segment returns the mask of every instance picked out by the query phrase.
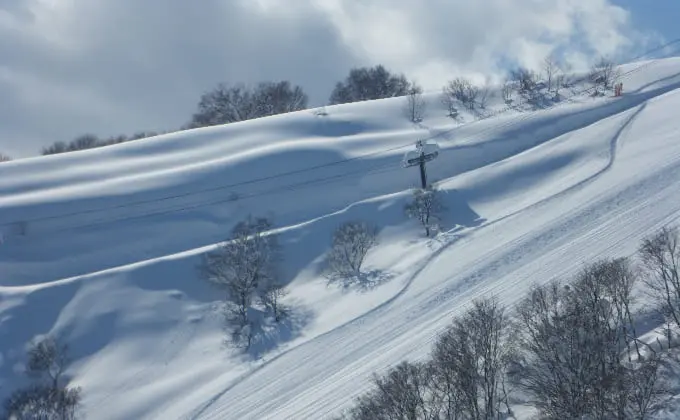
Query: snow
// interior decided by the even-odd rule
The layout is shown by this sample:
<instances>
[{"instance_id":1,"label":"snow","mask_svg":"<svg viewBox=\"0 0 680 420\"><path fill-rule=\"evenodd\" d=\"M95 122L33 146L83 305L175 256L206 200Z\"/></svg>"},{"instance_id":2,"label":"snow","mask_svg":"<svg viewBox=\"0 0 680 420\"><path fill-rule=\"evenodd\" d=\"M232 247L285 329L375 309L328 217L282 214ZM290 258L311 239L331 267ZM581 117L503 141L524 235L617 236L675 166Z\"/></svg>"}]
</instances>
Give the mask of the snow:
<instances>
[{"instance_id":1,"label":"snow","mask_svg":"<svg viewBox=\"0 0 680 420\"><path fill-rule=\"evenodd\" d=\"M22 384L20 370L26 343L35 336L51 333L65 337L72 351L71 384L83 387L85 414L97 419L325 419L336 413L369 385L370 375L400 361L425 358L436 335L476 297L494 295L510 306L533 284L566 277L597 257L633 255L642 237L680 217L680 125L676 122L680 103L680 58L627 64L623 98L589 96L579 84L562 92L568 98L536 112L521 104L507 108L496 91L487 109L461 113L459 120L450 119L433 92L427 95L429 105L423 123L413 125L403 116L404 97L327 107L327 117L310 110L217 127L190 130L99 149L0 163L0 228L4 238L0 251L0 399ZM227 237L232 226L249 214L272 215L285 249L284 278L291 292L284 300L296 309L286 328L258 343L252 355L238 355L225 347L218 293L198 278L196 267L201 255ZM361 288L330 284L321 271L334 227L357 218L380 226L380 245L369 254L365 267L376 274L376 284ZM420 184L418 167L402 168L402 159L419 139L438 143L440 155L426 166L429 179L441 185L447 207L442 232L434 239L424 239L422 229L402 212L411 188Z\"/></svg>"}]
</instances>

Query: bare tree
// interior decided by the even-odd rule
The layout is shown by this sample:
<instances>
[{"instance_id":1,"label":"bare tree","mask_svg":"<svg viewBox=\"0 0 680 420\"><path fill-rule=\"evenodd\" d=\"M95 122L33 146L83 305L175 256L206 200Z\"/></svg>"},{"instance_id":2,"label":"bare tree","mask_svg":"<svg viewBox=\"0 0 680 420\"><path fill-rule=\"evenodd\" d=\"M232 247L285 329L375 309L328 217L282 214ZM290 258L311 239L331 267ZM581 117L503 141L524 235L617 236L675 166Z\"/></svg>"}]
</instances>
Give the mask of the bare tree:
<instances>
[{"instance_id":1,"label":"bare tree","mask_svg":"<svg viewBox=\"0 0 680 420\"><path fill-rule=\"evenodd\" d=\"M80 405L81 395L81 388L69 388L62 382L62 377L69 361L68 348L52 336L48 336L31 344L27 352L28 358L26 372L29 377L36 379L39 383L15 390L5 402L5 418L12 419L42 419L71 420L76 418L77 411Z\"/></svg>"},{"instance_id":2,"label":"bare tree","mask_svg":"<svg viewBox=\"0 0 680 420\"><path fill-rule=\"evenodd\" d=\"M430 236L432 228L437 226L439 221L439 215L445 208L440 197L440 193L437 188L430 186L425 189L416 189L413 194L413 201L409 203L405 206L405 211L408 217L417 219L425 228L426 236Z\"/></svg>"},{"instance_id":3,"label":"bare tree","mask_svg":"<svg viewBox=\"0 0 680 420\"><path fill-rule=\"evenodd\" d=\"M553 87L554 96L555 100L558 100L560 96L559 94L561 89L565 86L566 82L566 78L564 74L558 74L554 76Z\"/></svg>"},{"instance_id":4,"label":"bare tree","mask_svg":"<svg viewBox=\"0 0 680 420\"><path fill-rule=\"evenodd\" d=\"M513 83L510 79L506 79L503 83L501 90L502 97L505 103L509 105L512 101L512 93L514 90Z\"/></svg>"},{"instance_id":5,"label":"bare tree","mask_svg":"<svg viewBox=\"0 0 680 420\"><path fill-rule=\"evenodd\" d=\"M328 264L329 274L333 277L345 278L358 277L361 275L361 268L368 252L372 248L377 244L377 229L363 222L357 221L351 221L342 224L333 234L331 251L328 256Z\"/></svg>"},{"instance_id":6,"label":"bare tree","mask_svg":"<svg viewBox=\"0 0 680 420\"><path fill-rule=\"evenodd\" d=\"M474 109L476 102L478 96L480 92L480 88L468 82L465 87L465 95L467 103L469 109Z\"/></svg>"},{"instance_id":7,"label":"bare tree","mask_svg":"<svg viewBox=\"0 0 680 420\"><path fill-rule=\"evenodd\" d=\"M488 84L484 84L484 85L478 88L478 95L479 99L478 103L480 108L485 109L488 104L488 99L489 101L491 91L489 86Z\"/></svg>"},{"instance_id":8,"label":"bare tree","mask_svg":"<svg viewBox=\"0 0 680 420\"><path fill-rule=\"evenodd\" d=\"M430 379L429 371L425 364L403 362L393 368L384 376L374 376L374 385L371 391L357 399L355 405L345 417L352 420L382 420L392 419L415 420L434 420L439 418L435 407L431 404Z\"/></svg>"},{"instance_id":9,"label":"bare tree","mask_svg":"<svg viewBox=\"0 0 680 420\"><path fill-rule=\"evenodd\" d=\"M633 292L638 279L638 273L633 270L628 260L624 258L613 259L594 263L593 267L600 270L596 272L596 279L602 282L605 288L605 292L612 306L615 311L616 323L620 326L622 334L621 338L625 343L629 362L632 362L632 352L631 343L635 347L635 351L638 358L642 357L640 351L640 346L637 340L637 334L633 310L634 301Z\"/></svg>"},{"instance_id":10,"label":"bare tree","mask_svg":"<svg viewBox=\"0 0 680 420\"><path fill-rule=\"evenodd\" d=\"M497 418L500 413L503 400L503 394L501 386L510 354L507 339L509 324L504 308L494 299L486 299L473 302L473 307L457 320L439 337L433 351L432 360L437 389L445 396L444 400L446 404L443 408L449 419L459 417L480 420Z\"/></svg>"},{"instance_id":11,"label":"bare tree","mask_svg":"<svg viewBox=\"0 0 680 420\"><path fill-rule=\"evenodd\" d=\"M680 327L680 244L678 238L678 229L674 227L665 227L653 235L643 240L639 252L645 272L645 281L654 296L659 303L662 311L665 316ZM669 345L671 340L669 336Z\"/></svg>"},{"instance_id":12,"label":"bare tree","mask_svg":"<svg viewBox=\"0 0 680 420\"><path fill-rule=\"evenodd\" d=\"M289 308L281 303L281 298L287 295L288 292L284 285L280 283L278 279L273 278L264 283L260 295L260 299L264 306L272 315L275 321L279 322L288 315Z\"/></svg>"},{"instance_id":13,"label":"bare tree","mask_svg":"<svg viewBox=\"0 0 680 420\"><path fill-rule=\"evenodd\" d=\"M659 382L654 379L658 366L653 359L640 359L633 363L626 353L632 351L629 344L632 339L634 320L625 303L629 298L633 275L624 259L600 261L585 267L570 286L562 286L556 282L534 288L518 307L518 347L521 352L512 371L513 382L529 396L543 418L552 419L590 417L600 419L612 418L621 419L635 417L641 406L650 407L656 399ZM650 398L640 404L643 396Z\"/></svg>"},{"instance_id":14,"label":"bare tree","mask_svg":"<svg viewBox=\"0 0 680 420\"><path fill-rule=\"evenodd\" d=\"M553 55L549 55L544 59L543 66L543 70L545 74L548 91L552 91L555 86L554 81L555 83L555 77L560 70L558 63L556 59Z\"/></svg>"},{"instance_id":15,"label":"bare tree","mask_svg":"<svg viewBox=\"0 0 680 420\"><path fill-rule=\"evenodd\" d=\"M630 417L643 420L652 418L652 414L662 408L666 399L672 395L667 382L662 376L662 356L658 354L652 354L635 369L630 372L630 381L634 386L628 396L628 401Z\"/></svg>"},{"instance_id":16,"label":"bare tree","mask_svg":"<svg viewBox=\"0 0 680 420\"><path fill-rule=\"evenodd\" d=\"M590 73L590 81L597 86L602 87L603 90L610 90L620 77L620 71L614 62L602 56L593 66Z\"/></svg>"},{"instance_id":17,"label":"bare tree","mask_svg":"<svg viewBox=\"0 0 680 420\"><path fill-rule=\"evenodd\" d=\"M68 348L66 344L61 343L53 337L49 336L34 343L29 347L28 354L27 373L32 376L42 379L46 377L50 381L53 388L58 388L60 379L70 360L68 356Z\"/></svg>"},{"instance_id":18,"label":"bare tree","mask_svg":"<svg viewBox=\"0 0 680 420\"><path fill-rule=\"evenodd\" d=\"M12 159L11 157L2 153L0 153L0 163L5 162L11 161Z\"/></svg>"},{"instance_id":19,"label":"bare tree","mask_svg":"<svg viewBox=\"0 0 680 420\"><path fill-rule=\"evenodd\" d=\"M216 250L205 255L200 269L204 278L219 288L227 291L227 322L230 327L235 344L243 344L246 348L250 347L254 334L254 327L249 314L261 291L265 291L265 301L270 305L274 297L278 298L282 292L277 284L277 270L276 263L279 257L279 246L275 235L268 233L272 228L271 222L265 218L254 218L250 215L246 220L237 224L232 231L231 239ZM275 297L270 294L271 290L276 290Z\"/></svg>"},{"instance_id":20,"label":"bare tree","mask_svg":"<svg viewBox=\"0 0 680 420\"><path fill-rule=\"evenodd\" d=\"M392 74L383 65L379 65L372 67L352 68L345 81L337 83L329 98L329 102L331 105L386 98L404 96L408 94L411 85L407 79L403 74Z\"/></svg>"},{"instance_id":21,"label":"bare tree","mask_svg":"<svg viewBox=\"0 0 680 420\"><path fill-rule=\"evenodd\" d=\"M514 383L529 396L531 404L538 409L542 418L550 419L569 418L580 418L587 414L589 403L588 397L589 375L597 371L597 366L593 366L591 349L580 347L587 341L588 333L573 318L578 314L570 314L565 308L562 286L555 281L545 286L535 287L518 308L518 339L520 355L510 373Z\"/></svg>"},{"instance_id":22,"label":"bare tree","mask_svg":"<svg viewBox=\"0 0 680 420\"><path fill-rule=\"evenodd\" d=\"M423 119L426 106L426 103L422 93L422 88L414 82L411 82L411 86L406 97L407 101L405 107L405 113L410 122L416 123L421 122Z\"/></svg>"}]
</instances>

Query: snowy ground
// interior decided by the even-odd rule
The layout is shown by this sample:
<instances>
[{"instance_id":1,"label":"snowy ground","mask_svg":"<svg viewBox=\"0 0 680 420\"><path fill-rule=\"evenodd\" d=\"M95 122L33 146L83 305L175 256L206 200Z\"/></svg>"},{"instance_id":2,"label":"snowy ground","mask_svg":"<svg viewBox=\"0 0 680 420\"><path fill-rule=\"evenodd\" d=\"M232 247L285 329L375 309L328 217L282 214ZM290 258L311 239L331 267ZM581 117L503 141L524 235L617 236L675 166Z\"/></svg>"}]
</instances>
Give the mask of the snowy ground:
<instances>
[{"instance_id":1,"label":"snowy ground","mask_svg":"<svg viewBox=\"0 0 680 420\"><path fill-rule=\"evenodd\" d=\"M75 360L68 373L83 390L86 414L96 419L322 419L336 413L367 386L370 375L404 359L425 358L435 335L475 297L493 294L511 306L533 283L569 275L597 257L631 255L644 235L680 218L680 122L680 58L624 65L624 98L590 97L580 83L561 92L567 98L534 113L521 103L509 110L495 97L487 110L463 113L459 121L449 119L433 93L423 124L413 126L402 114L403 98L327 107L327 117L306 111L220 127L192 130L95 150L2 163L0 169L0 227L4 238L0 253L0 399L20 384L24 344L36 335L52 333L66 337ZM220 296L197 278L196 267L200 254L227 236L231 226L249 213L272 215L281 232L286 255L284 275L292 293L285 300L297 309L288 329L257 345L258 357L235 356L221 345L224 335L216 305ZM343 221L358 218L379 224L381 245L369 255L367 263L385 282L365 291L330 285L320 273L332 230ZM428 168L428 175L447 192L444 231L435 239L426 241L417 225L402 216L409 188L419 184L417 169L400 167L401 156L423 137L438 141L441 154Z\"/></svg>"}]
</instances>

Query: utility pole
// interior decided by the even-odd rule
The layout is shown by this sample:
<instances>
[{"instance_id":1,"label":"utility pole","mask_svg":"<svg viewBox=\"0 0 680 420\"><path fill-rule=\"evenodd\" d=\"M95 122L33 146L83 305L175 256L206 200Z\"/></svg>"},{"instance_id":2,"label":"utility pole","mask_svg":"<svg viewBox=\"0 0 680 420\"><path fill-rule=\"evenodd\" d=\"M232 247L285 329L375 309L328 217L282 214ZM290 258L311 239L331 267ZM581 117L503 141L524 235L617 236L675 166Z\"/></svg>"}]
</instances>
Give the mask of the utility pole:
<instances>
[{"instance_id":1,"label":"utility pole","mask_svg":"<svg viewBox=\"0 0 680 420\"><path fill-rule=\"evenodd\" d=\"M404 157L403 166L405 167L419 166L420 169L421 183L423 189L427 189L427 182L426 163L435 159L439 153L437 144L433 142L427 143L420 139L416 144L416 150L407 152Z\"/></svg>"}]
</instances>

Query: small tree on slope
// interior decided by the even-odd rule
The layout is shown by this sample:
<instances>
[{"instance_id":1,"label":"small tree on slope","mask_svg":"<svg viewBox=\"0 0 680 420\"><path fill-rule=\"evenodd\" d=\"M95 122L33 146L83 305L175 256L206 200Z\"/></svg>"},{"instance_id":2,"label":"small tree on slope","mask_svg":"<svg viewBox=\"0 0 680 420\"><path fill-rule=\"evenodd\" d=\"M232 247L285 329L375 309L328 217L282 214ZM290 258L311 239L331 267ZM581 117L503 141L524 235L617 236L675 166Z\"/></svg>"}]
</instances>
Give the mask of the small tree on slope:
<instances>
[{"instance_id":1,"label":"small tree on slope","mask_svg":"<svg viewBox=\"0 0 680 420\"><path fill-rule=\"evenodd\" d=\"M359 277L361 274L361 268L368 251L377 244L377 229L363 222L355 221L351 221L343 224L334 232L332 242L332 247L328 257L328 267L331 277L344 278Z\"/></svg>"},{"instance_id":2,"label":"small tree on slope","mask_svg":"<svg viewBox=\"0 0 680 420\"><path fill-rule=\"evenodd\" d=\"M431 186L425 189L416 189L413 194L413 201L405 206L405 211L408 217L417 219L424 227L426 235L429 237L433 228L437 227L440 219L439 215L445 208L441 200L439 190Z\"/></svg>"},{"instance_id":3,"label":"small tree on slope","mask_svg":"<svg viewBox=\"0 0 680 420\"><path fill-rule=\"evenodd\" d=\"M250 347L254 334L254 326L249 313L259 297L265 307L272 309L276 318L280 318L278 299L283 293L283 287L278 284L277 262L279 255L279 246L276 236L267 232L272 228L271 222L265 218L249 218L235 226L229 241L216 250L205 255L201 269L204 278L227 293L227 322L230 327L235 344Z\"/></svg>"},{"instance_id":4,"label":"small tree on slope","mask_svg":"<svg viewBox=\"0 0 680 420\"><path fill-rule=\"evenodd\" d=\"M40 419L71 420L76 418L81 399L81 388L72 388L63 383L63 374L70 360L67 353L68 347L52 337L49 336L31 344L27 352L28 359L26 373L38 382L12 393L4 403L5 413L1 418L16 420Z\"/></svg>"},{"instance_id":5,"label":"small tree on slope","mask_svg":"<svg viewBox=\"0 0 680 420\"><path fill-rule=\"evenodd\" d=\"M426 104L425 100L422 93L422 88L413 81L406 97L405 112L406 116L411 123L418 123L423 120Z\"/></svg>"}]
</instances>

